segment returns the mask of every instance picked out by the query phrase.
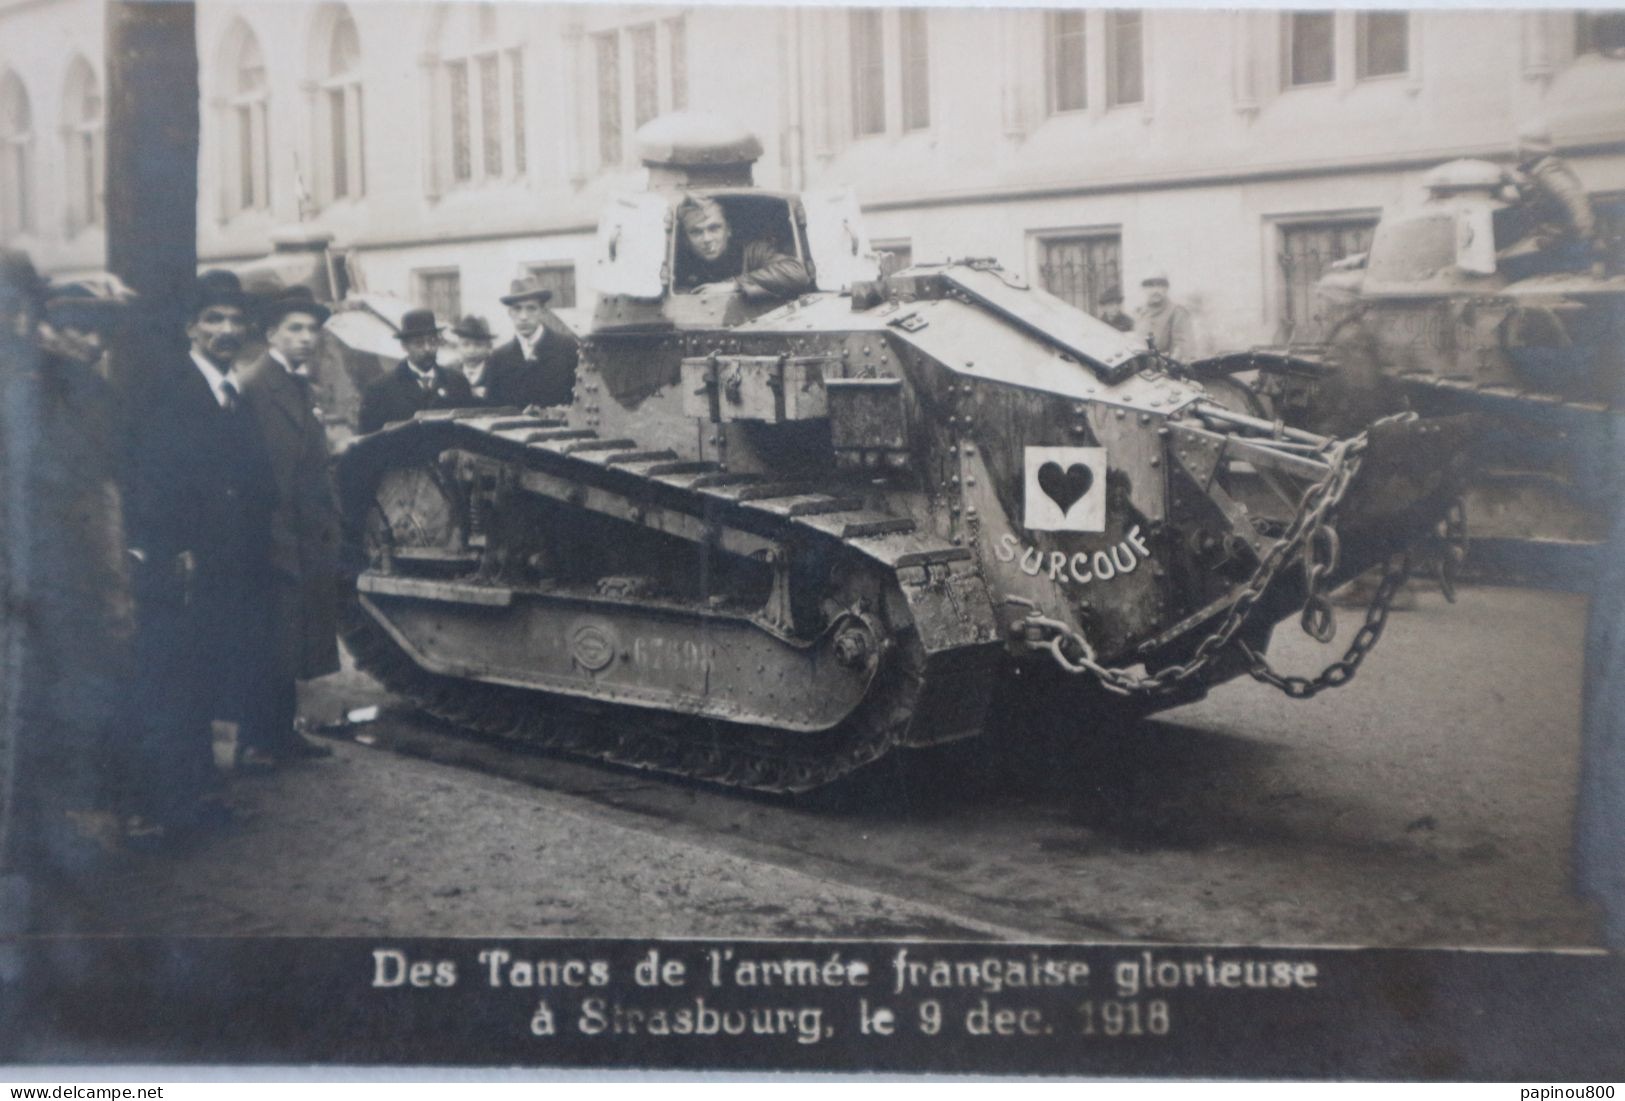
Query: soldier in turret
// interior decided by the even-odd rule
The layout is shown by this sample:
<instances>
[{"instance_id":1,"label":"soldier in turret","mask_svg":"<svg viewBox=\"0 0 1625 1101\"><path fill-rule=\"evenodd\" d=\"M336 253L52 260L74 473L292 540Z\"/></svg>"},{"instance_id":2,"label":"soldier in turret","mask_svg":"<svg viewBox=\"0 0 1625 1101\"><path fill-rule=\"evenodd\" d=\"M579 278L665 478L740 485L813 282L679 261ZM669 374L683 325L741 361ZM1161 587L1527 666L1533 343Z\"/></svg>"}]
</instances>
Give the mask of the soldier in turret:
<instances>
[{"instance_id":1,"label":"soldier in turret","mask_svg":"<svg viewBox=\"0 0 1625 1101\"><path fill-rule=\"evenodd\" d=\"M688 255L678 275L677 290L696 293L737 291L750 301L793 298L812 289L812 281L805 265L798 259L781 252L768 239L754 239L744 243L735 238L722 205L713 199L689 196L676 209Z\"/></svg>"},{"instance_id":2,"label":"soldier in turret","mask_svg":"<svg viewBox=\"0 0 1625 1101\"><path fill-rule=\"evenodd\" d=\"M1543 124L1533 123L1520 130L1516 141L1517 168L1507 175L1507 187L1525 218L1522 236L1541 256L1544 270L1581 270L1598 259L1596 219L1584 186L1566 160L1557 155L1551 133Z\"/></svg>"}]
</instances>

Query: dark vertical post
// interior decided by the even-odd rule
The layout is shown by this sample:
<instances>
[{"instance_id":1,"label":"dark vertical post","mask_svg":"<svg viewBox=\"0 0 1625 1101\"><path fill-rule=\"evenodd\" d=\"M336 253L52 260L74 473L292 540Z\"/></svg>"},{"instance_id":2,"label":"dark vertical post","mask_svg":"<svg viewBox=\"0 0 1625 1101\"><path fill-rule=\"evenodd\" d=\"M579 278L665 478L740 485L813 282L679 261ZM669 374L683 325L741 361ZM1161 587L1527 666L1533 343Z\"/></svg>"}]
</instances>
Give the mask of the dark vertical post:
<instances>
[{"instance_id":1,"label":"dark vertical post","mask_svg":"<svg viewBox=\"0 0 1625 1101\"><path fill-rule=\"evenodd\" d=\"M144 390L148 366L183 354L184 337L180 311L196 274L199 125L199 82L194 3L187 0L108 0L106 14L107 114L106 201L108 232L108 267L142 297L135 326L112 349L115 381L127 390Z\"/></svg>"}]
</instances>

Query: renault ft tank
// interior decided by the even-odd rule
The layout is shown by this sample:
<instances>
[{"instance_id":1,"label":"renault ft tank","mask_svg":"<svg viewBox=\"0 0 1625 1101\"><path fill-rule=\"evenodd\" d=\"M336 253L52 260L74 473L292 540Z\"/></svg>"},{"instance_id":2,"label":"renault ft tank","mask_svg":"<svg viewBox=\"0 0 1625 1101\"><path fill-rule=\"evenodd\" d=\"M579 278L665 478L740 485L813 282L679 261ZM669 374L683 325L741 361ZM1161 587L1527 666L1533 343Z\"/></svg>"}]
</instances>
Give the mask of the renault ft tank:
<instances>
[{"instance_id":1,"label":"renault ft tank","mask_svg":"<svg viewBox=\"0 0 1625 1101\"><path fill-rule=\"evenodd\" d=\"M762 791L807 791L897 750L992 733L1015 711L1083 731L1123 712L1174 706L1248 671L1301 696L1347 679L1382 627L1378 606L1341 661L1316 679L1276 677L1262 656L1274 624L1297 613L1323 638L1332 627L1322 589L1398 554L1445 509L1463 425L1398 417L1352 439L1334 439L1237 413L1167 371L1142 344L981 260L915 266L880 280L851 194L783 193L750 185L757 140L718 122L681 114L654 121L638 135L651 186L611 202L597 236L597 302L572 405L560 409L431 411L355 442L337 467L355 578L343 635L360 665L432 713L479 731L596 758ZM675 211L690 195L716 200L734 236L801 262L810 285L787 301L713 287L686 295L693 262ZM1273 503L1247 507L1228 488L1240 468L1274 488Z\"/></svg>"},{"instance_id":2,"label":"renault ft tank","mask_svg":"<svg viewBox=\"0 0 1625 1101\"><path fill-rule=\"evenodd\" d=\"M1484 424L1474 443L1466 504L1476 559L1507 550L1534 569L1565 569L1565 553L1603 539L1622 486L1625 398L1625 288L1618 241L1604 241L1600 260L1582 250L1545 247L1527 223L1527 206L1506 196L1503 170L1485 161L1461 160L1439 166L1424 177L1427 198L1419 207L1383 218L1363 263L1341 264L1322 279L1316 291L1332 322L1325 347L1270 349L1218 357L1195 365L1195 375L1209 379L1257 368L1254 412L1316 431L1347 433L1396 410L1412 409L1427 417L1476 412Z\"/></svg>"}]
</instances>

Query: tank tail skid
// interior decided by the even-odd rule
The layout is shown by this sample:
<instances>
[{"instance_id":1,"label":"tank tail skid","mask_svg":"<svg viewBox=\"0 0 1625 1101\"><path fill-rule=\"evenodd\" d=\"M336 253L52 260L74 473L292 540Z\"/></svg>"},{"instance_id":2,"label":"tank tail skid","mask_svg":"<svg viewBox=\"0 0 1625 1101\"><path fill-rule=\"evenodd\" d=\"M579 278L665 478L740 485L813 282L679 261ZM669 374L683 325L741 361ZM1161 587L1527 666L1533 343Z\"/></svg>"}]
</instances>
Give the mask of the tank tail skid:
<instances>
[{"instance_id":1,"label":"tank tail skid","mask_svg":"<svg viewBox=\"0 0 1625 1101\"><path fill-rule=\"evenodd\" d=\"M985 586L967 550L914 528L913 521L868 509L846 488L778 484L536 419L461 416L420 420L369 437L347 452L338 470L355 582L341 634L361 667L428 712L460 727L567 753L764 792L801 792L829 783L899 747L978 735L1005 660ZM722 573L732 561L757 572L754 604L720 582L715 593L646 592L637 578L583 577L584 560L539 570L503 559L501 534L481 519L511 514L516 497L564 527L603 525L621 549L650 560L685 545ZM822 609L808 609L807 588L823 578Z\"/></svg>"}]
</instances>

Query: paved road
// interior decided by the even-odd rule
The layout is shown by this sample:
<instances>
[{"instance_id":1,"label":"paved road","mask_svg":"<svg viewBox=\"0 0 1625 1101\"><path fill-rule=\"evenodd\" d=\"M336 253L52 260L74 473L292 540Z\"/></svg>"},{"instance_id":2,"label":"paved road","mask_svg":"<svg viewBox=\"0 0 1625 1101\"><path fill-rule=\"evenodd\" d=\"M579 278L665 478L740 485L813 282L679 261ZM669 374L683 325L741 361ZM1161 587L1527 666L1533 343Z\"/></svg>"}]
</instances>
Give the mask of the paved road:
<instances>
[{"instance_id":1,"label":"paved road","mask_svg":"<svg viewBox=\"0 0 1625 1101\"><path fill-rule=\"evenodd\" d=\"M137 932L660 936L906 935L1299 944L1546 946L1596 944L1594 917L1568 894L1584 599L1567 594L1475 587L1455 607L1424 591L1415 610L1394 613L1387 636L1351 686L1299 704L1249 681L1129 730L1084 737L1066 754L996 742L882 766L864 782L803 802L747 797L465 740L408 713L390 710L333 758L231 784L244 812L229 831L186 853L132 854L97 884L102 901L60 908L60 927ZM344 673L312 687L304 707L319 719L379 697L369 681ZM1331 655L1284 625L1273 654L1279 665L1310 672Z\"/></svg>"}]
</instances>

